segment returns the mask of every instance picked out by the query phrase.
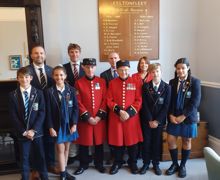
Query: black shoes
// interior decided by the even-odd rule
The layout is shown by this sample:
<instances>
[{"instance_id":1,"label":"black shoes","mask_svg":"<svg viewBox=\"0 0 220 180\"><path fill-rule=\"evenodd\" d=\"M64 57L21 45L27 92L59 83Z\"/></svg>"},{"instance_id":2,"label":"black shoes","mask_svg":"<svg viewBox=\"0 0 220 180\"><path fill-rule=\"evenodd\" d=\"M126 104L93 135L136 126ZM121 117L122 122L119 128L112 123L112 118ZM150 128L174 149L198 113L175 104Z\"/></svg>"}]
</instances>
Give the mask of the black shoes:
<instances>
[{"instance_id":1,"label":"black shoes","mask_svg":"<svg viewBox=\"0 0 220 180\"><path fill-rule=\"evenodd\" d=\"M66 173L66 180L75 180L76 178L67 172Z\"/></svg>"},{"instance_id":2,"label":"black shoes","mask_svg":"<svg viewBox=\"0 0 220 180\"><path fill-rule=\"evenodd\" d=\"M86 169L88 169L88 167L86 168L83 167L79 167L74 173L74 175L79 175L83 173Z\"/></svg>"},{"instance_id":3,"label":"black shoes","mask_svg":"<svg viewBox=\"0 0 220 180\"><path fill-rule=\"evenodd\" d=\"M149 165L148 164L144 164L140 170L139 173L141 174L145 174L148 169L149 169Z\"/></svg>"},{"instance_id":4,"label":"black shoes","mask_svg":"<svg viewBox=\"0 0 220 180\"><path fill-rule=\"evenodd\" d=\"M185 166L180 166L179 169L178 175L181 179L182 178L186 177L186 170Z\"/></svg>"},{"instance_id":5,"label":"black shoes","mask_svg":"<svg viewBox=\"0 0 220 180\"><path fill-rule=\"evenodd\" d=\"M96 169L101 173L105 173L106 171L105 167L101 166L95 166L95 170Z\"/></svg>"},{"instance_id":6,"label":"black shoes","mask_svg":"<svg viewBox=\"0 0 220 180\"><path fill-rule=\"evenodd\" d=\"M67 165L73 164L75 161L79 160L79 155L77 155L73 157L68 157Z\"/></svg>"},{"instance_id":7,"label":"black shoes","mask_svg":"<svg viewBox=\"0 0 220 180\"><path fill-rule=\"evenodd\" d=\"M115 164L113 164L111 168L109 173L112 175L117 174L115 173L119 173L118 172L121 167L121 165Z\"/></svg>"},{"instance_id":8,"label":"black shoes","mask_svg":"<svg viewBox=\"0 0 220 180\"><path fill-rule=\"evenodd\" d=\"M154 169L155 174L159 176L160 175L162 175L162 172L159 166L158 165L154 165L156 166L153 166L153 171Z\"/></svg>"},{"instance_id":9,"label":"black shoes","mask_svg":"<svg viewBox=\"0 0 220 180\"><path fill-rule=\"evenodd\" d=\"M171 168L167 169L165 173L167 174L165 175L171 175L178 171L179 169L179 165L178 164L174 164L174 163L169 167Z\"/></svg>"},{"instance_id":10,"label":"black shoes","mask_svg":"<svg viewBox=\"0 0 220 180\"><path fill-rule=\"evenodd\" d=\"M134 164L130 164L129 167L132 174L138 174L139 171L137 166L135 162Z\"/></svg>"}]
</instances>

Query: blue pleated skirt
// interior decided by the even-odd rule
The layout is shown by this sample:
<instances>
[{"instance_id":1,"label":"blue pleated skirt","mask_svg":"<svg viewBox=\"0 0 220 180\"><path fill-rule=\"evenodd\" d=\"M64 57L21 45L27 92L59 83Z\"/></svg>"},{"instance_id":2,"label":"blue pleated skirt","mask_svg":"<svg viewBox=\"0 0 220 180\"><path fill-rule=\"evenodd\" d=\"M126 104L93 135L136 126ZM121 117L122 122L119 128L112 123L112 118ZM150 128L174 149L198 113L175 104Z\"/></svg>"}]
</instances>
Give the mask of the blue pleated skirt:
<instances>
[{"instance_id":1,"label":"blue pleated skirt","mask_svg":"<svg viewBox=\"0 0 220 180\"><path fill-rule=\"evenodd\" d=\"M181 123L179 124L168 123L167 128L166 130L168 134L170 134L174 136L178 136L188 138L196 138L197 136L197 125L196 123L190 124Z\"/></svg>"},{"instance_id":2,"label":"blue pleated skirt","mask_svg":"<svg viewBox=\"0 0 220 180\"><path fill-rule=\"evenodd\" d=\"M71 142L75 140L79 137L78 132L79 131L76 131L72 134L66 133L70 130L67 131L67 129L68 125L65 125L67 126L62 129L61 127L60 127L57 139L57 144L59 144L67 142Z\"/></svg>"}]
</instances>

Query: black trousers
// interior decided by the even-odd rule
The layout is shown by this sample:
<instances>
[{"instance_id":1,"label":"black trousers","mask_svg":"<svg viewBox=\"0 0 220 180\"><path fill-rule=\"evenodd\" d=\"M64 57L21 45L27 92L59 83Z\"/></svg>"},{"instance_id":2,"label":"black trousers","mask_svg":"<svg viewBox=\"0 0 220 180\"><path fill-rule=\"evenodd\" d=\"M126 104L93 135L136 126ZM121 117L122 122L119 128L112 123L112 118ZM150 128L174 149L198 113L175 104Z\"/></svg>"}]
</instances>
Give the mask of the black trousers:
<instances>
[{"instance_id":1,"label":"black trousers","mask_svg":"<svg viewBox=\"0 0 220 180\"><path fill-rule=\"evenodd\" d=\"M87 146L79 145L79 153L80 163L80 167L87 168L88 168L89 164L89 146ZM103 165L104 155L103 144L99 145L96 145L95 148L95 152L94 163L96 167L104 166Z\"/></svg>"},{"instance_id":2,"label":"black trousers","mask_svg":"<svg viewBox=\"0 0 220 180\"><path fill-rule=\"evenodd\" d=\"M116 164L120 166L123 164L123 155L125 151L125 146L112 146L114 150L114 164ZM129 157L128 162L129 165L136 164L137 162L137 144L129 146L126 146L128 153Z\"/></svg>"},{"instance_id":3,"label":"black trousers","mask_svg":"<svg viewBox=\"0 0 220 180\"><path fill-rule=\"evenodd\" d=\"M162 138L163 126L160 126L154 129L150 128L148 124L144 124L146 125L142 125L143 137L144 139L142 147L142 153L143 163L149 165L152 159L153 166L154 165L159 165L159 162L161 158L162 148Z\"/></svg>"}]
</instances>

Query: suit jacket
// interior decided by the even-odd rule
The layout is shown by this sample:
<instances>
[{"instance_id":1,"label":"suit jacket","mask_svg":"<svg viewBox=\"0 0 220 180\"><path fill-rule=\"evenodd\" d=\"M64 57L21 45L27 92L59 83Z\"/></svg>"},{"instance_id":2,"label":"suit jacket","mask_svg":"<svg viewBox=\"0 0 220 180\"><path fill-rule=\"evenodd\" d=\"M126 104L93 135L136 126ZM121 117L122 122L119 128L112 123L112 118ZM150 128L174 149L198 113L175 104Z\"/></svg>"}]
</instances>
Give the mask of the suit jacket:
<instances>
[{"instance_id":1,"label":"suit jacket","mask_svg":"<svg viewBox=\"0 0 220 180\"><path fill-rule=\"evenodd\" d=\"M34 66L35 65L31 64L27 66L31 71L33 76L33 80L31 81L31 85L38 89L41 89L41 85L36 73L35 68L34 70ZM47 78L47 85L45 89L51 87L54 83L53 79L52 78L52 69L53 71L52 67L48 66L49 65L44 65Z\"/></svg>"},{"instance_id":2,"label":"suit jacket","mask_svg":"<svg viewBox=\"0 0 220 180\"><path fill-rule=\"evenodd\" d=\"M142 123L147 123L152 120L156 120L159 122L159 126L163 126L166 122L167 113L169 109L170 100L171 96L171 88L168 84L161 80L159 87L157 92L154 90L152 81L151 81L148 83L144 83L142 89L142 101L141 118Z\"/></svg>"},{"instance_id":3,"label":"suit jacket","mask_svg":"<svg viewBox=\"0 0 220 180\"><path fill-rule=\"evenodd\" d=\"M46 105L47 115L46 120L47 118L47 123L48 129L50 128L54 128L58 133L60 126L61 128L61 116L60 101L59 97L58 92L55 85L46 90L46 97L45 95L46 101ZM65 94L66 98L65 99L67 104L68 104L69 124L69 128L70 128L74 125L72 124L77 124L78 120L78 103L77 101L75 89L67 84L65 86Z\"/></svg>"},{"instance_id":4,"label":"suit jacket","mask_svg":"<svg viewBox=\"0 0 220 180\"><path fill-rule=\"evenodd\" d=\"M45 117L45 105L44 96L42 91L37 89L32 86L31 89L30 97L29 102L29 107L28 118L27 122L24 121L24 117L25 111L24 104L21 92L19 87L15 90L9 93L9 112L10 118L13 124L18 138L21 139L26 139L26 137L23 137L23 133L27 130L33 129L35 131L35 135L34 138L39 137L43 135L43 125Z\"/></svg>"},{"instance_id":5,"label":"suit jacket","mask_svg":"<svg viewBox=\"0 0 220 180\"><path fill-rule=\"evenodd\" d=\"M184 104L183 113L186 117L186 120L185 118L184 123L190 123L188 124L195 123L198 121L197 110L199 106L201 98L201 89L200 80L197 79L193 77L190 78L190 79L186 81L184 89ZM171 79L169 83L171 87L171 104L169 110L169 114L171 114L175 115L176 112L175 111L177 96L178 93L177 88L179 79L177 78Z\"/></svg>"},{"instance_id":6,"label":"suit jacket","mask_svg":"<svg viewBox=\"0 0 220 180\"><path fill-rule=\"evenodd\" d=\"M75 84L76 80L74 79L74 75L71 67L71 63L69 62L70 63L63 64L63 65L66 70L67 75L67 79L66 80L69 85L73 87ZM79 73L79 78L80 78L85 75L84 71L82 67L82 65L80 62Z\"/></svg>"},{"instance_id":7,"label":"suit jacket","mask_svg":"<svg viewBox=\"0 0 220 180\"><path fill-rule=\"evenodd\" d=\"M114 80L114 77L112 75L111 68L109 68L109 69L101 73L100 76L101 78L105 79L107 87L108 87L109 83L113 78Z\"/></svg>"}]
</instances>

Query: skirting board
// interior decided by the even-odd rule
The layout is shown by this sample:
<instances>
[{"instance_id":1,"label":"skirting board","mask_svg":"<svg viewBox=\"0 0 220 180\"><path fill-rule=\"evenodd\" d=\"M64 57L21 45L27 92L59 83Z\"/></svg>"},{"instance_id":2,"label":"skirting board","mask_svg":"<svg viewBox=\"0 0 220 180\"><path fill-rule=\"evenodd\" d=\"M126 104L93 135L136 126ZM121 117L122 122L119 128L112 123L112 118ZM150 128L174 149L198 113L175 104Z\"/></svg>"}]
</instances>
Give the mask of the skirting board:
<instances>
[{"instance_id":1,"label":"skirting board","mask_svg":"<svg viewBox=\"0 0 220 180\"><path fill-rule=\"evenodd\" d=\"M218 154L220 155L220 139L217 138L210 135L208 135L208 143L211 148Z\"/></svg>"}]
</instances>

